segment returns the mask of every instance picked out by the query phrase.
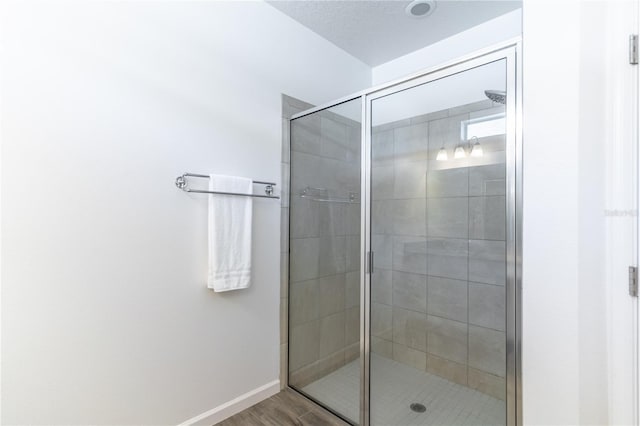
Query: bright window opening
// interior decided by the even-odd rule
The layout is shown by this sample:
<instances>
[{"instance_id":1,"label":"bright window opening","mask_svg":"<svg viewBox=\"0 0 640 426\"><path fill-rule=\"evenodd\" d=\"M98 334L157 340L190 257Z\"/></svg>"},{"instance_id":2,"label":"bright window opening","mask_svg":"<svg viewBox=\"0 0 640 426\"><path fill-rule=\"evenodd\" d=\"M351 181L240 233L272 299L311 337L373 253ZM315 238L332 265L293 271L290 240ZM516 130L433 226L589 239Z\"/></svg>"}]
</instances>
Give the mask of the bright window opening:
<instances>
[{"instance_id":1,"label":"bright window opening","mask_svg":"<svg viewBox=\"0 0 640 426\"><path fill-rule=\"evenodd\" d=\"M493 115L464 121L461 124L461 134L462 140L468 140L474 137L480 138L498 135L502 135L506 133L506 120L504 112L503 113Z\"/></svg>"}]
</instances>

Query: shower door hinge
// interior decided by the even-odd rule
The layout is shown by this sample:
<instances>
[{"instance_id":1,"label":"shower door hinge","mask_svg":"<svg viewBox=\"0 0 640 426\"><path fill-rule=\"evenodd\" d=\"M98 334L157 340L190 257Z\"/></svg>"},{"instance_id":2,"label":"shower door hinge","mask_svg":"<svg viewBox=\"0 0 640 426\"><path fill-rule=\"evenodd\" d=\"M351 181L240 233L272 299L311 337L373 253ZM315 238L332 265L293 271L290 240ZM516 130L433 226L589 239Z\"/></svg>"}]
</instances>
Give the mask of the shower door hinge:
<instances>
[{"instance_id":1,"label":"shower door hinge","mask_svg":"<svg viewBox=\"0 0 640 426\"><path fill-rule=\"evenodd\" d=\"M367 269L366 267L367 273L372 274L374 269L373 262L374 256L373 251L369 251L367 255Z\"/></svg>"},{"instance_id":2,"label":"shower door hinge","mask_svg":"<svg viewBox=\"0 0 640 426\"><path fill-rule=\"evenodd\" d=\"M638 63L638 35L632 34L629 38L629 63L632 65L637 65Z\"/></svg>"},{"instance_id":3,"label":"shower door hinge","mask_svg":"<svg viewBox=\"0 0 640 426\"><path fill-rule=\"evenodd\" d=\"M637 267L633 266L629 266L629 292L630 296L634 297L638 297L638 271Z\"/></svg>"}]
</instances>

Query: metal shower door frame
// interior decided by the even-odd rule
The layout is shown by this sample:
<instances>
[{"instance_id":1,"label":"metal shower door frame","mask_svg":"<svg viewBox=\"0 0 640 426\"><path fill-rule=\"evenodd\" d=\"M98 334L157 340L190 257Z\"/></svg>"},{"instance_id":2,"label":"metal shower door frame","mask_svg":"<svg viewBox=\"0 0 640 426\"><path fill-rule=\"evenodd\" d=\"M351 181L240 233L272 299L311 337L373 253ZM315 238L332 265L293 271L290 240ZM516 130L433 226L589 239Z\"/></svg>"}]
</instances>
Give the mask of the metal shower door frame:
<instances>
[{"instance_id":1,"label":"metal shower door frame","mask_svg":"<svg viewBox=\"0 0 640 426\"><path fill-rule=\"evenodd\" d=\"M521 333L522 325L521 305L522 271L522 81L521 38L516 38L473 53L440 65L382 85L376 86L366 90L302 112L291 116L292 120L360 98L362 113L361 158L361 209L360 312L360 426L370 426L370 386L371 326L370 322L371 306L371 274L369 269L372 257L371 236L371 118L372 102L377 99L500 60L506 60L507 91L506 110L507 123L506 146L506 197L507 205L506 218L507 222L506 245L507 256L506 293L506 341L506 368L507 426L522 425Z\"/></svg>"},{"instance_id":2,"label":"metal shower door frame","mask_svg":"<svg viewBox=\"0 0 640 426\"><path fill-rule=\"evenodd\" d=\"M371 168L372 108L374 100L410 89L500 60L506 60L507 91L506 114L507 119L506 148L506 168L507 220L506 249L507 253L506 296L506 346L507 426L521 425L521 312L520 293L521 285L522 187L521 84L519 59L521 42L517 40L487 52L480 52L398 82L391 85L372 90L362 96L363 121L362 132L362 173L361 248L361 298L361 395L360 424L366 426L370 425L370 414L371 300L371 274L370 265L373 255L371 244Z\"/></svg>"}]
</instances>

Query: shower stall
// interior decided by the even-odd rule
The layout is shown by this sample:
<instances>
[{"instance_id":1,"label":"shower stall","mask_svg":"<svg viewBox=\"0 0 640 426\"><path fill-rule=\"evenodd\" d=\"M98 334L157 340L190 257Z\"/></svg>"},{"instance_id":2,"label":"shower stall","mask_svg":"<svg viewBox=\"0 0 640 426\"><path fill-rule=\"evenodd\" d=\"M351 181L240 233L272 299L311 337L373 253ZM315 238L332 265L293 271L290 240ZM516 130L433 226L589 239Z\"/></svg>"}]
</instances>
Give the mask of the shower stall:
<instances>
[{"instance_id":1,"label":"shower stall","mask_svg":"<svg viewBox=\"0 0 640 426\"><path fill-rule=\"evenodd\" d=\"M290 121L289 263L288 296L288 385L354 425L520 425L519 326L521 160L519 69L519 42L498 46L409 77L294 115Z\"/></svg>"}]
</instances>

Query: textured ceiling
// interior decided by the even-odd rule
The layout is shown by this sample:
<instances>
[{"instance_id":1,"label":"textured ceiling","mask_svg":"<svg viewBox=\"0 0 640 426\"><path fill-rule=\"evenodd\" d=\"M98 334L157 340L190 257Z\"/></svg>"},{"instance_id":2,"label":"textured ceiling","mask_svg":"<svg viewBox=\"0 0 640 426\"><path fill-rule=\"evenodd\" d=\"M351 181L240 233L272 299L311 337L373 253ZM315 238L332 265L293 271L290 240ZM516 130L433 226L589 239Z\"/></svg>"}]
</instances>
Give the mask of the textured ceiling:
<instances>
[{"instance_id":1,"label":"textured ceiling","mask_svg":"<svg viewBox=\"0 0 640 426\"><path fill-rule=\"evenodd\" d=\"M402 0L391 1L297 0L267 0L270 4L318 34L369 65L375 66L416 50L521 7L521 1L499 0L495 1L447 0L439 0L433 13L425 18L417 19L408 17L403 10L411 2Z\"/></svg>"}]
</instances>

